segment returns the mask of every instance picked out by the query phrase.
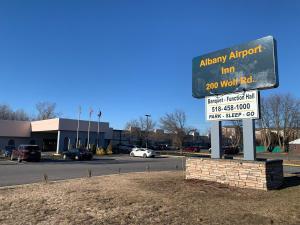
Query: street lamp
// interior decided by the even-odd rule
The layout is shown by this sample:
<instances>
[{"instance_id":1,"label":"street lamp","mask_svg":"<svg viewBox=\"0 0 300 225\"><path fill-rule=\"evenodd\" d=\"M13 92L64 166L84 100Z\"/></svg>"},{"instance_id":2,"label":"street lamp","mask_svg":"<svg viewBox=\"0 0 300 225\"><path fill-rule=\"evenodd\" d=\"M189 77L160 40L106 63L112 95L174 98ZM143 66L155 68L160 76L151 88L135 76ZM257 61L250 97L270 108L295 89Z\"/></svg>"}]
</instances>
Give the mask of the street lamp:
<instances>
[{"instance_id":1,"label":"street lamp","mask_svg":"<svg viewBox=\"0 0 300 225\"><path fill-rule=\"evenodd\" d=\"M99 112L97 116L98 116L98 122L97 137L97 150L99 146L99 138L100 124L100 118L102 114L102 113L99 109Z\"/></svg>"},{"instance_id":2,"label":"street lamp","mask_svg":"<svg viewBox=\"0 0 300 225\"><path fill-rule=\"evenodd\" d=\"M148 133L149 125L148 118L152 116L148 114L144 115L146 116L146 148L148 148Z\"/></svg>"}]
</instances>

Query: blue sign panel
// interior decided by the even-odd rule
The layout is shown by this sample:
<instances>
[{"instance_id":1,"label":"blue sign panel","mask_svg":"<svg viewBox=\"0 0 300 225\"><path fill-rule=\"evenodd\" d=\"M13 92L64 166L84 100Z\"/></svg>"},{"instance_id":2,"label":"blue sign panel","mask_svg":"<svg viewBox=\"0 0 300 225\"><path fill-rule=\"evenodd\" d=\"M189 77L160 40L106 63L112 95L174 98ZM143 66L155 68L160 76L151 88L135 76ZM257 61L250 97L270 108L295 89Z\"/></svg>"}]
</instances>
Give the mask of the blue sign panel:
<instances>
[{"instance_id":1,"label":"blue sign panel","mask_svg":"<svg viewBox=\"0 0 300 225\"><path fill-rule=\"evenodd\" d=\"M217 95L250 90L274 88L279 86L277 71L276 42L272 36L267 36L253 41L207 54L194 58L192 62L192 93L194 98L203 98L207 96Z\"/></svg>"}]
</instances>

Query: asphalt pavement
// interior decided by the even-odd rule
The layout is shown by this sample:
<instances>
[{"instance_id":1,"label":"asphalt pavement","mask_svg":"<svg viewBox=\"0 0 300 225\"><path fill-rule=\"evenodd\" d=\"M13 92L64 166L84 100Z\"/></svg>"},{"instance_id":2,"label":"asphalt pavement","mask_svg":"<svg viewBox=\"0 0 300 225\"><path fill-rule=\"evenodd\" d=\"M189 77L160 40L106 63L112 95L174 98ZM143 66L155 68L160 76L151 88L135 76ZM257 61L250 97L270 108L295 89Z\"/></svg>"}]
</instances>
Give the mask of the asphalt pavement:
<instances>
[{"instance_id":1,"label":"asphalt pavement","mask_svg":"<svg viewBox=\"0 0 300 225\"><path fill-rule=\"evenodd\" d=\"M45 173L48 177L49 181L84 177L88 177L88 170L91 170L92 176L96 176L123 173L153 171L163 171L182 170L185 166L185 157L163 156L155 158L133 158L126 155L108 156L97 157L91 161L67 161L56 159L44 159L40 162L25 162L17 163L16 161L0 160L0 187L13 185L33 183L42 181ZM300 175L300 167L284 166L284 172L289 174Z\"/></svg>"},{"instance_id":2,"label":"asphalt pavement","mask_svg":"<svg viewBox=\"0 0 300 225\"><path fill-rule=\"evenodd\" d=\"M43 181L44 174L47 174L49 181L83 177L88 176L88 170L91 170L92 176L96 176L131 172L158 171L182 170L185 162L182 157L169 157L145 158L133 158L126 155L120 155L118 156L106 156L98 157L91 161L67 161L61 160L45 159L40 162L25 162L17 163L16 161L2 160L0 162L0 186L6 186L39 182Z\"/></svg>"}]
</instances>

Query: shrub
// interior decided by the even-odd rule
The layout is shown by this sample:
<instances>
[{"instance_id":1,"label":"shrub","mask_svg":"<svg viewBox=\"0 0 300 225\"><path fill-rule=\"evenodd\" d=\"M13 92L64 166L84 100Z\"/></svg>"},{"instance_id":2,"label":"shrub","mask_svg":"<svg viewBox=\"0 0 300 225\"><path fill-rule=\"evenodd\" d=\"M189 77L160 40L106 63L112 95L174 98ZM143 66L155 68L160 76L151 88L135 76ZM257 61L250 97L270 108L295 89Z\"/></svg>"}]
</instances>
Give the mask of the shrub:
<instances>
[{"instance_id":1,"label":"shrub","mask_svg":"<svg viewBox=\"0 0 300 225\"><path fill-rule=\"evenodd\" d=\"M113 153L112 148L113 150L112 145L111 143L110 143L107 148L106 151L108 155L114 154Z\"/></svg>"},{"instance_id":2,"label":"shrub","mask_svg":"<svg viewBox=\"0 0 300 225\"><path fill-rule=\"evenodd\" d=\"M105 155L106 153L105 149L101 147L100 147L96 150L96 154L99 155Z\"/></svg>"}]
</instances>

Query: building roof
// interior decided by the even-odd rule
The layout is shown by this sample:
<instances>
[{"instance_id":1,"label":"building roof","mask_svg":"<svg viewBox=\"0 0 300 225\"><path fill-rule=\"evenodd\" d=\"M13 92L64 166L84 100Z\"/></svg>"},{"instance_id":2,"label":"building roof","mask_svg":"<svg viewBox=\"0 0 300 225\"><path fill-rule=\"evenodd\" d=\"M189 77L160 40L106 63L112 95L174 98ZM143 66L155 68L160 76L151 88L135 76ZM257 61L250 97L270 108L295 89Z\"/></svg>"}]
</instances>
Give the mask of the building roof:
<instances>
[{"instance_id":1,"label":"building roof","mask_svg":"<svg viewBox=\"0 0 300 225\"><path fill-rule=\"evenodd\" d=\"M23 121L5 120L0 120L0 136L5 137L30 137L31 135L31 122L29 121Z\"/></svg>"},{"instance_id":2,"label":"building roof","mask_svg":"<svg viewBox=\"0 0 300 225\"><path fill-rule=\"evenodd\" d=\"M76 131L78 126L78 120L74 119L59 118L56 118L52 119L36 121L31 122L32 130L32 132L53 131L61 130L68 131ZM89 121L81 120L80 119L79 127L79 131L88 131ZM90 124L90 131L93 132L97 132L98 128L98 122L96 121L91 121ZM107 131L109 128L109 123L105 122L100 122L100 132Z\"/></svg>"},{"instance_id":3,"label":"building roof","mask_svg":"<svg viewBox=\"0 0 300 225\"><path fill-rule=\"evenodd\" d=\"M36 121L27 121L5 120L0 120L0 136L5 137L30 137L32 132L51 132L60 130L65 131L77 131L78 124L78 120L62 118L55 118L53 119L42 120ZM107 132L112 133L112 129L109 127L109 123L105 122L100 122L99 131L107 133ZM79 127L79 131L84 131L82 132L88 131L89 121L80 120ZM98 128L98 121L90 121L90 132L97 132Z\"/></svg>"},{"instance_id":4,"label":"building roof","mask_svg":"<svg viewBox=\"0 0 300 225\"><path fill-rule=\"evenodd\" d=\"M289 144L300 144L300 139L296 139L296 140L289 142Z\"/></svg>"}]
</instances>

